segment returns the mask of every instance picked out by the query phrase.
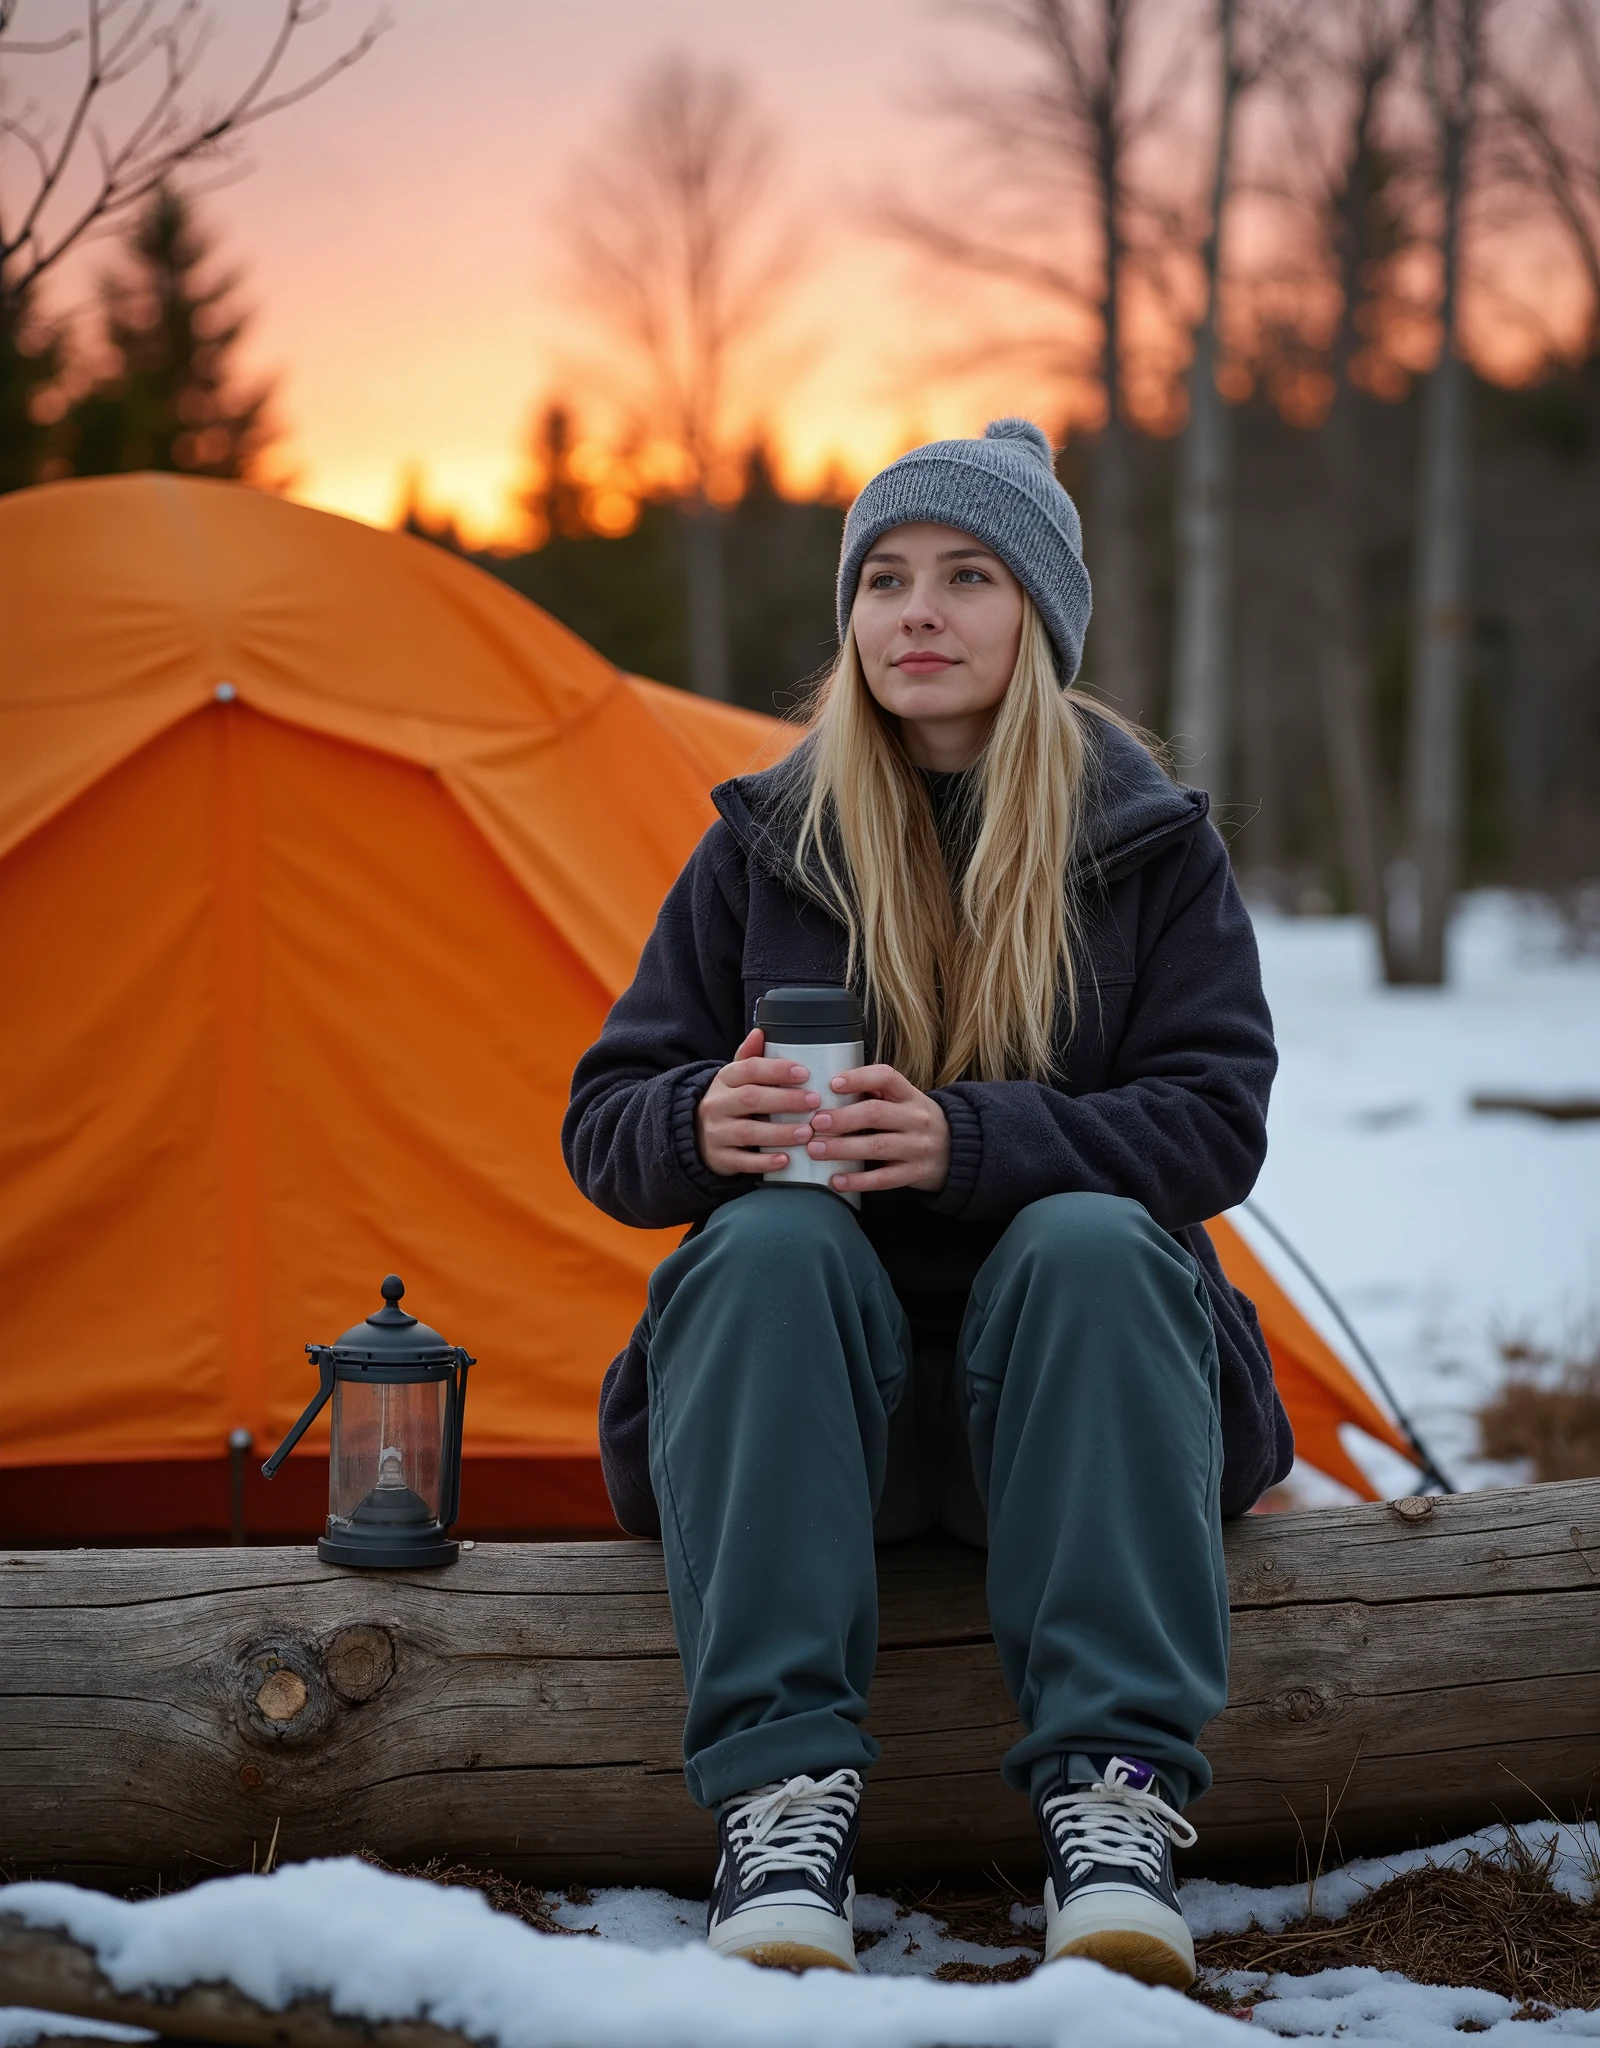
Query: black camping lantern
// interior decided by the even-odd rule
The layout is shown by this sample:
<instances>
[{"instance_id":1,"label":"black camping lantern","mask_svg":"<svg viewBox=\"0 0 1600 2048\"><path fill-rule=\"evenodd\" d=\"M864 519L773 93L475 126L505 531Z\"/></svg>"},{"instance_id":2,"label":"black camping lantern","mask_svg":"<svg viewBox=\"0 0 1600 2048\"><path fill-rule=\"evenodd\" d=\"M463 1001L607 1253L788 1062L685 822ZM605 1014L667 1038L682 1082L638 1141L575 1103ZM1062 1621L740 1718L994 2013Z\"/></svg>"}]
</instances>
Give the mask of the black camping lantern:
<instances>
[{"instance_id":1,"label":"black camping lantern","mask_svg":"<svg viewBox=\"0 0 1600 2048\"><path fill-rule=\"evenodd\" d=\"M333 1401L327 1528L317 1547L321 1560L339 1565L390 1568L441 1566L456 1561L460 1547L446 1535L459 1510L463 1416L469 1355L399 1307L404 1283L392 1274L382 1282L383 1307L346 1332L333 1346L305 1346L319 1371L320 1388L287 1437L261 1469L270 1480L326 1403Z\"/></svg>"}]
</instances>

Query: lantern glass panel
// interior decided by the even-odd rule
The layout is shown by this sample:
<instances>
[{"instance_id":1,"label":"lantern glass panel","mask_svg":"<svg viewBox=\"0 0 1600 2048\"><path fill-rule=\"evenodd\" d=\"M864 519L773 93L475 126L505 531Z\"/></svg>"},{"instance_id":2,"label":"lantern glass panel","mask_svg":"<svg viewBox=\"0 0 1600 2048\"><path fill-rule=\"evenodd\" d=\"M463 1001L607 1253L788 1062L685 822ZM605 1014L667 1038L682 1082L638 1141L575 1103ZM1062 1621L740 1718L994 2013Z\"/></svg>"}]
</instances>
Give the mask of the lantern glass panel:
<instances>
[{"instance_id":1,"label":"lantern glass panel","mask_svg":"<svg viewBox=\"0 0 1600 2048\"><path fill-rule=\"evenodd\" d=\"M418 1525L439 1520L442 1451L448 1381L437 1379L418 1383L338 1379L333 1398L329 1526Z\"/></svg>"}]
</instances>

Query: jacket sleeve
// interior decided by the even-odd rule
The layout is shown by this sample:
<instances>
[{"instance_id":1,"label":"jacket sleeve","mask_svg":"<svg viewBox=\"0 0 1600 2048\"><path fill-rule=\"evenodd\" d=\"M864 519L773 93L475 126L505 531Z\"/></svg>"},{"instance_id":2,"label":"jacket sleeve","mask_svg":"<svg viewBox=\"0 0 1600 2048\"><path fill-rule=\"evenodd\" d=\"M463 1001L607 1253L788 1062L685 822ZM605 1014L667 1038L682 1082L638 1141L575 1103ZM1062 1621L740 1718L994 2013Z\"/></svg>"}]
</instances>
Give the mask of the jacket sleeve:
<instances>
[{"instance_id":1,"label":"jacket sleeve","mask_svg":"<svg viewBox=\"0 0 1600 2048\"><path fill-rule=\"evenodd\" d=\"M1132 993L1107 1087L1082 1095L1033 1081L959 1082L935 1091L951 1128L951 1170L933 1208L968 1220L1005 1221L1028 1203L1057 1192L1088 1191L1133 1197L1169 1231L1203 1220L1238 1203L1252 1188L1266 1153L1266 1108L1277 1060L1253 932L1219 835L1205 822L1163 862L1147 868Z\"/></svg>"},{"instance_id":2,"label":"jacket sleeve","mask_svg":"<svg viewBox=\"0 0 1600 2048\"><path fill-rule=\"evenodd\" d=\"M700 843L664 901L632 982L612 1006L599 1039L579 1060L561 1135L568 1171L587 1198L622 1223L649 1229L691 1223L755 1184L751 1176L716 1176L702 1163L696 1142L695 1111L714 1073L731 1058L743 1035L743 939L748 893L742 850L720 820Z\"/></svg>"}]
</instances>

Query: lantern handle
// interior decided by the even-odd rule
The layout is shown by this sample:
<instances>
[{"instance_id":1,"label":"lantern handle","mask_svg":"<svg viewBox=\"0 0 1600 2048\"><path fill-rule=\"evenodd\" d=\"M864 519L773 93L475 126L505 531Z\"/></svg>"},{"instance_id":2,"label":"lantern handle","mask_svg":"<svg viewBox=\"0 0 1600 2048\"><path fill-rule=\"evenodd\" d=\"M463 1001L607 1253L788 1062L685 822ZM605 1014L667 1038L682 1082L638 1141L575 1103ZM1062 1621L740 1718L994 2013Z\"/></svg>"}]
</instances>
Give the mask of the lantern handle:
<instances>
[{"instance_id":1,"label":"lantern handle","mask_svg":"<svg viewBox=\"0 0 1600 2048\"><path fill-rule=\"evenodd\" d=\"M449 1428L451 1453L448 1462L450 1492L448 1501L441 1504L448 1512L441 1512L440 1525L447 1530L459 1516L461 1462L467 1370L476 1361L463 1348L457 1347L455 1353L457 1372L450 1385L450 1407Z\"/></svg>"},{"instance_id":2,"label":"lantern handle","mask_svg":"<svg viewBox=\"0 0 1600 2048\"><path fill-rule=\"evenodd\" d=\"M335 1383L335 1367L332 1350L327 1347L307 1345L306 1350L318 1365L320 1383L319 1389L287 1436L261 1468L264 1478L271 1480L281 1464L296 1446L312 1422L331 1397Z\"/></svg>"}]
</instances>

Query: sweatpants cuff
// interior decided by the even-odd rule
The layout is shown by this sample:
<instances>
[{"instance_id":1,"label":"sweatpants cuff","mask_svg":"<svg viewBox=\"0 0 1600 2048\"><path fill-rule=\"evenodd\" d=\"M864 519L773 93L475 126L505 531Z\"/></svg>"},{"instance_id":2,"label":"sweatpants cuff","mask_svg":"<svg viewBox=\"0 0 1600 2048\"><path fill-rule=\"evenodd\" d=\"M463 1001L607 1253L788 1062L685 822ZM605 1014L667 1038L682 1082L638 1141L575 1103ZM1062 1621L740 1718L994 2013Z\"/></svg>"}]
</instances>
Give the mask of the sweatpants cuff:
<instances>
[{"instance_id":1,"label":"sweatpants cuff","mask_svg":"<svg viewBox=\"0 0 1600 2048\"><path fill-rule=\"evenodd\" d=\"M686 1759L685 1773L689 1792L698 1805L712 1810L731 1798L803 1773L817 1779L843 1767L865 1774L880 1756L879 1745L861 1729L832 1710L816 1710L743 1730Z\"/></svg>"}]
</instances>

